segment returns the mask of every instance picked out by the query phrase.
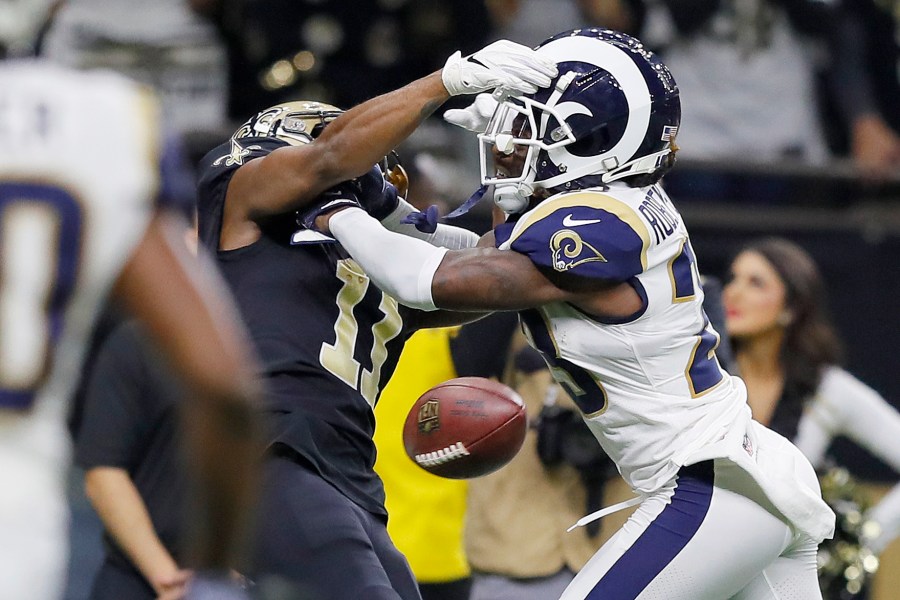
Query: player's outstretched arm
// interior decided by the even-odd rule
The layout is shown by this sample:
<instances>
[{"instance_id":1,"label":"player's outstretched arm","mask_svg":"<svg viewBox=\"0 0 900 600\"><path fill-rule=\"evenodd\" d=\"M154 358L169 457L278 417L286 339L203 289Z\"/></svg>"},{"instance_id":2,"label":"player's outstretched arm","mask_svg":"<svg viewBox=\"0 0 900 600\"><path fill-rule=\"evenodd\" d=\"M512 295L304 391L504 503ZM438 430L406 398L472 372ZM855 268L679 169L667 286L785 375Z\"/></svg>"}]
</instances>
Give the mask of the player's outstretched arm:
<instances>
[{"instance_id":1,"label":"player's outstretched arm","mask_svg":"<svg viewBox=\"0 0 900 600\"><path fill-rule=\"evenodd\" d=\"M379 287L404 305L423 310L443 309L461 311L519 310L561 300L576 300L580 296L559 288L544 276L525 255L484 247L452 251L432 246L426 242L389 231L361 209L349 208L320 216L316 221L320 228L327 228Z\"/></svg>"},{"instance_id":2,"label":"player's outstretched arm","mask_svg":"<svg viewBox=\"0 0 900 600\"><path fill-rule=\"evenodd\" d=\"M325 190L343 181L363 175L378 161L404 140L451 95L472 94L500 87L527 93L549 84L556 73L556 64L524 46L501 39L468 57L461 57L458 52L449 58L444 68L395 91L376 97L349 110L329 124L315 141L307 145L281 148L262 158L248 162L237 171L229 185L228 204L240 208L250 220L301 208Z\"/></svg>"},{"instance_id":3,"label":"player's outstretched arm","mask_svg":"<svg viewBox=\"0 0 900 600\"><path fill-rule=\"evenodd\" d=\"M620 318L635 314L643 302L628 282L567 277L564 273L543 272L524 254L482 246L453 251L432 246L425 242L388 231L362 209L345 207L339 210L320 213L315 220L316 227L333 235L380 288L406 306L423 310L477 311L520 310L563 301L571 303L588 313L603 317Z\"/></svg>"},{"instance_id":4,"label":"player's outstretched arm","mask_svg":"<svg viewBox=\"0 0 900 600\"><path fill-rule=\"evenodd\" d=\"M245 546L257 489L258 463L262 453L260 426L256 413L259 391L255 380L256 364L238 313L214 268L205 268L189 253L182 240L185 223L172 215L160 214L155 217L137 249L126 265L116 284L115 292L143 322L189 387L190 397L184 404L184 427L193 489L196 493L192 523L195 527L192 566L213 569L226 569L237 565Z\"/></svg>"}]
</instances>

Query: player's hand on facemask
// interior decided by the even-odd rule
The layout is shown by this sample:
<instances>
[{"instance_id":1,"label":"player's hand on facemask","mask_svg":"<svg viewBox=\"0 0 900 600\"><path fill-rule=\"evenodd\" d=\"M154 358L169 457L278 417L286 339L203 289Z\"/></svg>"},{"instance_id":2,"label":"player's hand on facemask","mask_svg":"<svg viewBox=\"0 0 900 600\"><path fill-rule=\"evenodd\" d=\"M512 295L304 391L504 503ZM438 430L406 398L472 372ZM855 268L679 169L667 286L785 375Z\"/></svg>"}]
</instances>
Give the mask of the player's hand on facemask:
<instances>
[{"instance_id":1,"label":"player's hand on facemask","mask_svg":"<svg viewBox=\"0 0 900 600\"><path fill-rule=\"evenodd\" d=\"M357 197L363 209L371 216L382 221L393 213L398 207L400 203L399 190L383 173L377 164L366 174L355 180L358 187ZM439 217L438 207L434 205L423 211L416 211L405 216L401 222L414 225L418 230L424 233L435 233Z\"/></svg>"},{"instance_id":2,"label":"player's hand on facemask","mask_svg":"<svg viewBox=\"0 0 900 600\"><path fill-rule=\"evenodd\" d=\"M459 51L449 57L442 71L442 79L445 87L451 95L472 94L502 88L515 92L526 93L535 93L539 88L549 86L553 77L557 76L557 68L554 62L523 45L506 40L499 40L466 57L462 57Z\"/></svg>"},{"instance_id":3,"label":"player's hand on facemask","mask_svg":"<svg viewBox=\"0 0 900 600\"><path fill-rule=\"evenodd\" d=\"M358 185L354 182L344 182L322 193L314 204L297 212L296 220L298 224L310 230L325 233L317 224L317 219L321 216L327 215L338 209L350 207L362 208L358 199Z\"/></svg>"},{"instance_id":4,"label":"player's hand on facemask","mask_svg":"<svg viewBox=\"0 0 900 600\"><path fill-rule=\"evenodd\" d=\"M482 93L477 95L474 102L466 108L458 109L450 109L444 112L444 118L447 122L471 131L480 133L485 131L489 122L495 111L498 104L497 100L490 94L486 93Z\"/></svg>"}]
</instances>

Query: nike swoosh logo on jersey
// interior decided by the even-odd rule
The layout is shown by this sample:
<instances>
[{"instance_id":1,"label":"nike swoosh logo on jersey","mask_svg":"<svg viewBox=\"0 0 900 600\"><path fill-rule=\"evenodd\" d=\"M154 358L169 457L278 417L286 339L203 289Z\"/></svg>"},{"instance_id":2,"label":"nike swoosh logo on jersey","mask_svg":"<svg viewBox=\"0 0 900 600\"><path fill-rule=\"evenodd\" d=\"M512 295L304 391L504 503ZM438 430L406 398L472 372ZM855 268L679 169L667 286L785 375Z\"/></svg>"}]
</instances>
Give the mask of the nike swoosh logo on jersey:
<instances>
[{"instance_id":1,"label":"nike swoosh logo on jersey","mask_svg":"<svg viewBox=\"0 0 900 600\"><path fill-rule=\"evenodd\" d=\"M572 214L569 214L563 219L562 224L565 226L570 227L574 227L583 225L596 224L602 221L599 219L589 219L585 220L579 219L575 219Z\"/></svg>"}]
</instances>

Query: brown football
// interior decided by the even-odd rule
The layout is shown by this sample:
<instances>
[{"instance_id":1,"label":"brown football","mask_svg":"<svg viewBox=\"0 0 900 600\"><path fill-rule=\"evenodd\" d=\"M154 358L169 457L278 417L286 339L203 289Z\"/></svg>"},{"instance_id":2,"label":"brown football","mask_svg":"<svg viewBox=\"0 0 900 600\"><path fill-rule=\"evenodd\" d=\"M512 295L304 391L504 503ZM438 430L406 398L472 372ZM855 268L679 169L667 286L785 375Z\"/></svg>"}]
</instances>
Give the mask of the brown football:
<instances>
[{"instance_id":1,"label":"brown football","mask_svg":"<svg viewBox=\"0 0 900 600\"><path fill-rule=\"evenodd\" d=\"M495 471L511 460L522 446L528 426L524 403L521 397L508 386L488 379L476 377L463 377L449 380L430 389L417 400L408 414L403 431L404 446L409 457L422 468L438 476L455 479L473 478Z\"/></svg>"}]
</instances>

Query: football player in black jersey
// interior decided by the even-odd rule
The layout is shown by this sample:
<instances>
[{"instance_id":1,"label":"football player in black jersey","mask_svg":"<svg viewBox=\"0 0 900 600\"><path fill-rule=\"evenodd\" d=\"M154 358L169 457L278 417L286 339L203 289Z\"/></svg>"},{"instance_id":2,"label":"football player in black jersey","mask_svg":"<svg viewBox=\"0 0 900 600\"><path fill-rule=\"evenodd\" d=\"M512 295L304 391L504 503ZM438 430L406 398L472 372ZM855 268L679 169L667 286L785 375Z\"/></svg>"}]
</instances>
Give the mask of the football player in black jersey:
<instances>
[{"instance_id":1,"label":"football player in black jersey","mask_svg":"<svg viewBox=\"0 0 900 600\"><path fill-rule=\"evenodd\" d=\"M382 177L375 165L451 95L474 93L501 87L513 90L535 90L548 83L556 68L523 46L501 40L464 59L456 52L442 70L345 112L317 102L294 102L267 109L249 120L228 141L203 158L198 192L200 241L216 253L220 268L230 285L262 359L271 429L253 576L263 587L273 574L300 588L292 593L320 600L420 598L417 586L405 560L387 537L383 487L373 469L375 460L373 407L393 370L406 338L417 327L447 325L447 315L420 313L403 307L376 287L333 239L297 225L296 209L319 197L339 203L361 190L351 177ZM476 244L477 235L443 225L426 238L455 248ZM413 207L395 201L388 212L398 228L414 228L399 222Z\"/></svg>"}]
</instances>

